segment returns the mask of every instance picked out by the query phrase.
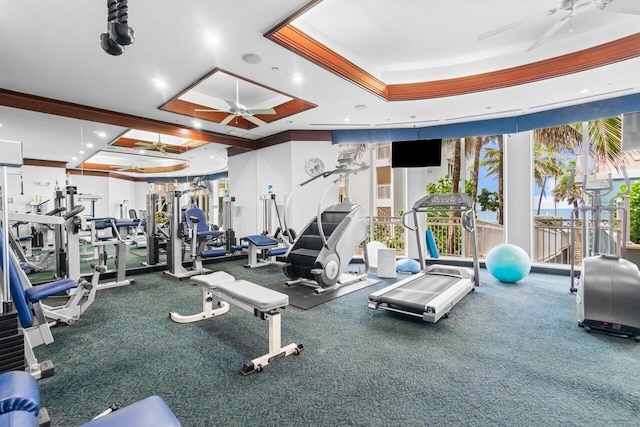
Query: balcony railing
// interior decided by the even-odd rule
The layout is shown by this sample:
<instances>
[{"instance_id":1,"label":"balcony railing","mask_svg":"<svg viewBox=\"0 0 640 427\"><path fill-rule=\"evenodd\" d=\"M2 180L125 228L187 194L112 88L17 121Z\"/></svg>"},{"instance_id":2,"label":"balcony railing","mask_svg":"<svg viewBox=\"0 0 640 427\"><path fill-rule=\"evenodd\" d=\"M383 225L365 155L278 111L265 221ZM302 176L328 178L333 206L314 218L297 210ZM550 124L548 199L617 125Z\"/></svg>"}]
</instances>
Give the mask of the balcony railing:
<instances>
[{"instance_id":1,"label":"balcony railing","mask_svg":"<svg viewBox=\"0 0 640 427\"><path fill-rule=\"evenodd\" d=\"M549 217L539 217L534 220L534 251L532 259L534 263L560 264L569 265L571 261L571 227L574 220L574 259L575 265L580 265L582 258L582 230L580 220ZM471 256L470 240L466 239L467 247L462 251L461 227L459 218L439 217L428 217L426 226L433 234L440 255L451 257ZM389 248L394 248L400 254L405 254L406 245L405 238L405 228L402 223L401 217L373 217L374 240L381 242ZM481 259L485 257L491 249L504 241L504 230L502 225L476 220L476 237L478 244L478 254ZM605 246L602 250L612 253L619 253L622 246L622 234L617 220L612 231L608 221L601 221L600 228L600 241L606 246L610 241L610 232L614 233L614 247ZM589 241L593 243L593 224L588 225ZM593 248L589 247L587 253L593 253Z\"/></svg>"}]
</instances>

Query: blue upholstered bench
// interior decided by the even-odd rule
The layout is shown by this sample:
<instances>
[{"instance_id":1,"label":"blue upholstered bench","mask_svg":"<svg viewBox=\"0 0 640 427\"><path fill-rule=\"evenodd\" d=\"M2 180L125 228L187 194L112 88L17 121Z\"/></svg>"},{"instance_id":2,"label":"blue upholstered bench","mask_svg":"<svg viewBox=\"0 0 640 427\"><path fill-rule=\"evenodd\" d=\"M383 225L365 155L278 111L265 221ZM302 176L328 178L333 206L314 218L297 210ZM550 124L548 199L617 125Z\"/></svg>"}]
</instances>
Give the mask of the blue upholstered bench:
<instances>
[{"instance_id":1,"label":"blue upholstered bench","mask_svg":"<svg viewBox=\"0 0 640 427\"><path fill-rule=\"evenodd\" d=\"M40 396L36 378L24 371L11 371L0 374L0 427L33 427L50 424L50 420L45 409L40 407ZM161 397L154 395L114 411L85 423L80 427L118 427L125 426L148 427L181 427L180 423ZM42 414L47 414L44 418Z\"/></svg>"}]
</instances>

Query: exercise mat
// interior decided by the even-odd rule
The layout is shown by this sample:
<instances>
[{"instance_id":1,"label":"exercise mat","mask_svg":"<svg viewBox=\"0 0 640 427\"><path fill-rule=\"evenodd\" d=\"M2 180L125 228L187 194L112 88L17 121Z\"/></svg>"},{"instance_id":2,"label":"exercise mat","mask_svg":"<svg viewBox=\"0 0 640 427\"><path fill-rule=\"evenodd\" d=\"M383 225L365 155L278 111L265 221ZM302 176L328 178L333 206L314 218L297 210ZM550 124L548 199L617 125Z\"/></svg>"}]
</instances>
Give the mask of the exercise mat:
<instances>
[{"instance_id":1,"label":"exercise mat","mask_svg":"<svg viewBox=\"0 0 640 427\"><path fill-rule=\"evenodd\" d=\"M340 286L335 289L325 291L319 294L316 293L314 288L303 284L297 284L289 286L285 283L279 283L274 285L270 285L269 288L276 290L289 296L289 301L290 305L306 310L317 306L328 301L338 298L373 285L379 283L381 280L374 278L366 277L353 283Z\"/></svg>"}]
</instances>

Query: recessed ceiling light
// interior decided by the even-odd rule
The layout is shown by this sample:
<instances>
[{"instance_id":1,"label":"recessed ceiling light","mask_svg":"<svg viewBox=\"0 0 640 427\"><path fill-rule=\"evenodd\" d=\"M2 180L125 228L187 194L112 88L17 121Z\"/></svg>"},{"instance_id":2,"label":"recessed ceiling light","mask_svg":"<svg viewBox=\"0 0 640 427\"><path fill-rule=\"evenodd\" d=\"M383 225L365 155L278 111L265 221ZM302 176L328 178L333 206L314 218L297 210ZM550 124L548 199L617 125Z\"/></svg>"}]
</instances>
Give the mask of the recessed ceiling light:
<instances>
[{"instance_id":1,"label":"recessed ceiling light","mask_svg":"<svg viewBox=\"0 0 640 427\"><path fill-rule=\"evenodd\" d=\"M301 83L303 80L303 78L301 74L297 73L295 73L292 78L293 82L296 83Z\"/></svg>"},{"instance_id":2,"label":"recessed ceiling light","mask_svg":"<svg viewBox=\"0 0 640 427\"><path fill-rule=\"evenodd\" d=\"M350 121L349 117L347 117L343 120L346 122Z\"/></svg>"},{"instance_id":3,"label":"recessed ceiling light","mask_svg":"<svg viewBox=\"0 0 640 427\"><path fill-rule=\"evenodd\" d=\"M153 78L152 81L157 88L162 89L166 88L167 86L166 82L161 79L156 77L157 78Z\"/></svg>"},{"instance_id":4,"label":"recessed ceiling light","mask_svg":"<svg viewBox=\"0 0 640 427\"><path fill-rule=\"evenodd\" d=\"M196 120L194 120L193 119L192 124L195 128L200 128L202 127L202 123Z\"/></svg>"},{"instance_id":5,"label":"recessed ceiling light","mask_svg":"<svg viewBox=\"0 0 640 427\"><path fill-rule=\"evenodd\" d=\"M253 53L247 53L242 56L243 61L244 61L249 64L258 64L264 61L263 57L257 54Z\"/></svg>"},{"instance_id":6,"label":"recessed ceiling light","mask_svg":"<svg viewBox=\"0 0 640 427\"><path fill-rule=\"evenodd\" d=\"M90 148L92 148L94 146L93 143L87 143L86 146Z\"/></svg>"},{"instance_id":7,"label":"recessed ceiling light","mask_svg":"<svg viewBox=\"0 0 640 427\"><path fill-rule=\"evenodd\" d=\"M369 107L368 106L364 104L360 104L353 107L357 110L365 110Z\"/></svg>"},{"instance_id":8,"label":"recessed ceiling light","mask_svg":"<svg viewBox=\"0 0 640 427\"><path fill-rule=\"evenodd\" d=\"M85 151L81 150L80 149L79 154L85 154Z\"/></svg>"},{"instance_id":9,"label":"recessed ceiling light","mask_svg":"<svg viewBox=\"0 0 640 427\"><path fill-rule=\"evenodd\" d=\"M0 122L0 127L2 127L3 126Z\"/></svg>"},{"instance_id":10,"label":"recessed ceiling light","mask_svg":"<svg viewBox=\"0 0 640 427\"><path fill-rule=\"evenodd\" d=\"M580 94L585 94L589 92L589 89L582 89L580 92Z\"/></svg>"},{"instance_id":11,"label":"recessed ceiling light","mask_svg":"<svg viewBox=\"0 0 640 427\"><path fill-rule=\"evenodd\" d=\"M210 34L205 37L206 41L209 45L216 46L220 44L220 40L218 36L216 35Z\"/></svg>"},{"instance_id":12,"label":"recessed ceiling light","mask_svg":"<svg viewBox=\"0 0 640 427\"><path fill-rule=\"evenodd\" d=\"M79 158L76 157L74 155L71 159L75 161Z\"/></svg>"}]
</instances>

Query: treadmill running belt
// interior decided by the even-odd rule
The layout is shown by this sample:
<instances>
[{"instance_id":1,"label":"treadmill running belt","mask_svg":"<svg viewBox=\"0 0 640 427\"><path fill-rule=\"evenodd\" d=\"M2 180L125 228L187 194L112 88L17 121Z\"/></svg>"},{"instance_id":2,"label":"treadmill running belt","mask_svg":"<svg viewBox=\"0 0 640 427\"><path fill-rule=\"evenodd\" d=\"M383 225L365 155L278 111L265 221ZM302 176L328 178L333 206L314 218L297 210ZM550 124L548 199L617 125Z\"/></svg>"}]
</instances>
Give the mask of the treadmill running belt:
<instances>
[{"instance_id":1,"label":"treadmill running belt","mask_svg":"<svg viewBox=\"0 0 640 427\"><path fill-rule=\"evenodd\" d=\"M426 274L386 293L380 296L378 301L382 303L405 308L419 312L423 312L426 306L431 300L444 292L460 280L460 278L437 274L433 275Z\"/></svg>"}]
</instances>

